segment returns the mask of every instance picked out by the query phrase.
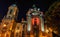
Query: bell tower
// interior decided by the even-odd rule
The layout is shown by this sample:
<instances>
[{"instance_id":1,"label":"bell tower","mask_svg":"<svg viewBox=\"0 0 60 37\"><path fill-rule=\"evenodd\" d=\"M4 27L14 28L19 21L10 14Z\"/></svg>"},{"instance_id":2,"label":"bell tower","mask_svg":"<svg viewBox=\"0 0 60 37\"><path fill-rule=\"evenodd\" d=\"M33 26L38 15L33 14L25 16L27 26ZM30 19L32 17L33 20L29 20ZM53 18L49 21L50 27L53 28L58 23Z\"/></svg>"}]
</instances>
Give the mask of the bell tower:
<instances>
[{"instance_id":1,"label":"bell tower","mask_svg":"<svg viewBox=\"0 0 60 37\"><path fill-rule=\"evenodd\" d=\"M8 35L8 37L12 36L10 35L12 30L14 30L12 28L16 19L18 14L18 9L17 7L16 4L14 4L10 6L9 5L8 11L6 16L4 16L4 18L2 19L2 22L1 22L1 31L2 33L1 34L3 34L3 35L1 35L1 37L4 35L4 36L7 36ZM8 32L8 33L7 32ZM6 34L7 33L7 34Z\"/></svg>"},{"instance_id":2,"label":"bell tower","mask_svg":"<svg viewBox=\"0 0 60 37\"><path fill-rule=\"evenodd\" d=\"M27 31L31 33L29 34L33 34L35 36L33 37L38 37L39 35L40 30L41 31L44 32L44 23L43 12L41 12L39 8L38 8L34 5L33 4L33 8L29 9L29 11L27 13L27 22L28 28L27 26Z\"/></svg>"},{"instance_id":3,"label":"bell tower","mask_svg":"<svg viewBox=\"0 0 60 37\"><path fill-rule=\"evenodd\" d=\"M16 5L17 4L15 4L11 5L8 9L8 10L7 14L5 18L13 19L17 19L16 18L18 14L18 9Z\"/></svg>"}]
</instances>

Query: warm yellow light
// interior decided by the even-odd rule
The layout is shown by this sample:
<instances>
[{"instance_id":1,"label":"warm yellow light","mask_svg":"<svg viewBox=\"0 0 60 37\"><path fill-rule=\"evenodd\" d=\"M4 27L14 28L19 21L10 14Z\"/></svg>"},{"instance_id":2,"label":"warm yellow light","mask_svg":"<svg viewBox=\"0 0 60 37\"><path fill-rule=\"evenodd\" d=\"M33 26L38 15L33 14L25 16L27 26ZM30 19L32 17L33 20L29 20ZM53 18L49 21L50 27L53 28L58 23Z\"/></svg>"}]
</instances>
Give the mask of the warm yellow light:
<instances>
[{"instance_id":1,"label":"warm yellow light","mask_svg":"<svg viewBox=\"0 0 60 37\"><path fill-rule=\"evenodd\" d=\"M12 28L9 29L12 30Z\"/></svg>"},{"instance_id":2,"label":"warm yellow light","mask_svg":"<svg viewBox=\"0 0 60 37\"><path fill-rule=\"evenodd\" d=\"M6 27L6 24L2 25L5 27Z\"/></svg>"},{"instance_id":3,"label":"warm yellow light","mask_svg":"<svg viewBox=\"0 0 60 37\"><path fill-rule=\"evenodd\" d=\"M14 16L16 13L17 12L14 12Z\"/></svg>"},{"instance_id":4,"label":"warm yellow light","mask_svg":"<svg viewBox=\"0 0 60 37\"><path fill-rule=\"evenodd\" d=\"M48 31L50 30L46 29L46 33L50 32Z\"/></svg>"},{"instance_id":5,"label":"warm yellow light","mask_svg":"<svg viewBox=\"0 0 60 37\"><path fill-rule=\"evenodd\" d=\"M0 36L1 37L1 33Z\"/></svg>"},{"instance_id":6,"label":"warm yellow light","mask_svg":"<svg viewBox=\"0 0 60 37\"><path fill-rule=\"evenodd\" d=\"M19 30L15 30L15 32L19 32Z\"/></svg>"},{"instance_id":7,"label":"warm yellow light","mask_svg":"<svg viewBox=\"0 0 60 37\"><path fill-rule=\"evenodd\" d=\"M4 36L6 37L6 32Z\"/></svg>"},{"instance_id":8,"label":"warm yellow light","mask_svg":"<svg viewBox=\"0 0 60 37\"><path fill-rule=\"evenodd\" d=\"M52 33L52 29L50 28L49 29Z\"/></svg>"},{"instance_id":9,"label":"warm yellow light","mask_svg":"<svg viewBox=\"0 0 60 37\"><path fill-rule=\"evenodd\" d=\"M10 30L12 30L12 23L10 26Z\"/></svg>"},{"instance_id":10,"label":"warm yellow light","mask_svg":"<svg viewBox=\"0 0 60 37\"><path fill-rule=\"evenodd\" d=\"M58 32L56 31L53 32L56 34L58 34Z\"/></svg>"},{"instance_id":11,"label":"warm yellow light","mask_svg":"<svg viewBox=\"0 0 60 37\"><path fill-rule=\"evenodd\" d=\"M34 37L34 35L30 35L30 37Z\"/></svg>"}]
</instances>

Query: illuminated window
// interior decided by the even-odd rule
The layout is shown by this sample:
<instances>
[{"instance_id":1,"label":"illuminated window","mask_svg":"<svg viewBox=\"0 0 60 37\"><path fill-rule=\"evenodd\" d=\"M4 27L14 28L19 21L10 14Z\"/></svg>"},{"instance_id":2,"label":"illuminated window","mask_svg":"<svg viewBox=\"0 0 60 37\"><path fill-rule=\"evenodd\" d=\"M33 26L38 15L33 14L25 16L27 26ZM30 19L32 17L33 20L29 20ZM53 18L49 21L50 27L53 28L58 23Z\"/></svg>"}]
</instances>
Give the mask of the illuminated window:
<instances>
[{"instance_id":1,"label":"illuminated window","mask_svg":"<svg viewBox=\"0 0 60 37\"><path fill-rule=\"evenodd\" d=\"M36 21L37 25L41 24L40 23L40 22L39 18L32 18L32 24L33 26Z\"/></svg>"}]
</instances>

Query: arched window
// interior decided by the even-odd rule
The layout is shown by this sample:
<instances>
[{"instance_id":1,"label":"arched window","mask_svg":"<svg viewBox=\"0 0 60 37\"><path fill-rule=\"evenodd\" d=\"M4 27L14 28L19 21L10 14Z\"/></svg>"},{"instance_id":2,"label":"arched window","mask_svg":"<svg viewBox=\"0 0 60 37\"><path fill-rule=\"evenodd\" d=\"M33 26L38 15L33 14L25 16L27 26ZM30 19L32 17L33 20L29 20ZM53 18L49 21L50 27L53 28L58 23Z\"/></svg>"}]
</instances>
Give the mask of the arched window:
<instances>
[{"instance_id":1,"label":"arched window","mask_svg":"<svg viewBox=\"0 0 60 37\"><path fill-rule=\"evenodd\" d=\"M10 14L12 14L13 10L12 8L10 11Z\"/></svg>"},{"instance_id":2,"label":"arched window","mask_svg":"<svg viewBox=\"0 0 60 37\"><path fill-rule=\"evenodd\" d=\"M32 18L32 25L34 25L36 23L38 26L40 23L40 19L38 18Z\"/></svg>"}]
</instances>

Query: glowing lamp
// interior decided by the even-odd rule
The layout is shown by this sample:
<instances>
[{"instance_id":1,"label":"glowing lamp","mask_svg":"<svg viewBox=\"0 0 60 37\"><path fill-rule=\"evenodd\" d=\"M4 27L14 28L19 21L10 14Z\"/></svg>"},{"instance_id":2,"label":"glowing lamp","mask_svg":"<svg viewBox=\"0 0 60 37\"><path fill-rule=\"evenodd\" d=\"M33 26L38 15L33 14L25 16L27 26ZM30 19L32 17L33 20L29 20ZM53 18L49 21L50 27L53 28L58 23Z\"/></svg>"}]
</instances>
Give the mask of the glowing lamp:
<instances>
[{"instance_id":1,"label":"glowing lamp","mask_svg":"<svg viewBox=\"0 0 60 37\"><path fill-rule=\"evenodd\" d=\"M3 27L6 27L6 24L4 24Z\"/></svg>"},{"instance_id":2,"label":"glowing lamp","mask_svg":"<svg viewBox=\"0 0 60 37\"><path fill-rule=\"evenodd\" d=\"M50 32L48 31L50 30L46 29L46 33Z\"/></svg>"}]
</instances>

